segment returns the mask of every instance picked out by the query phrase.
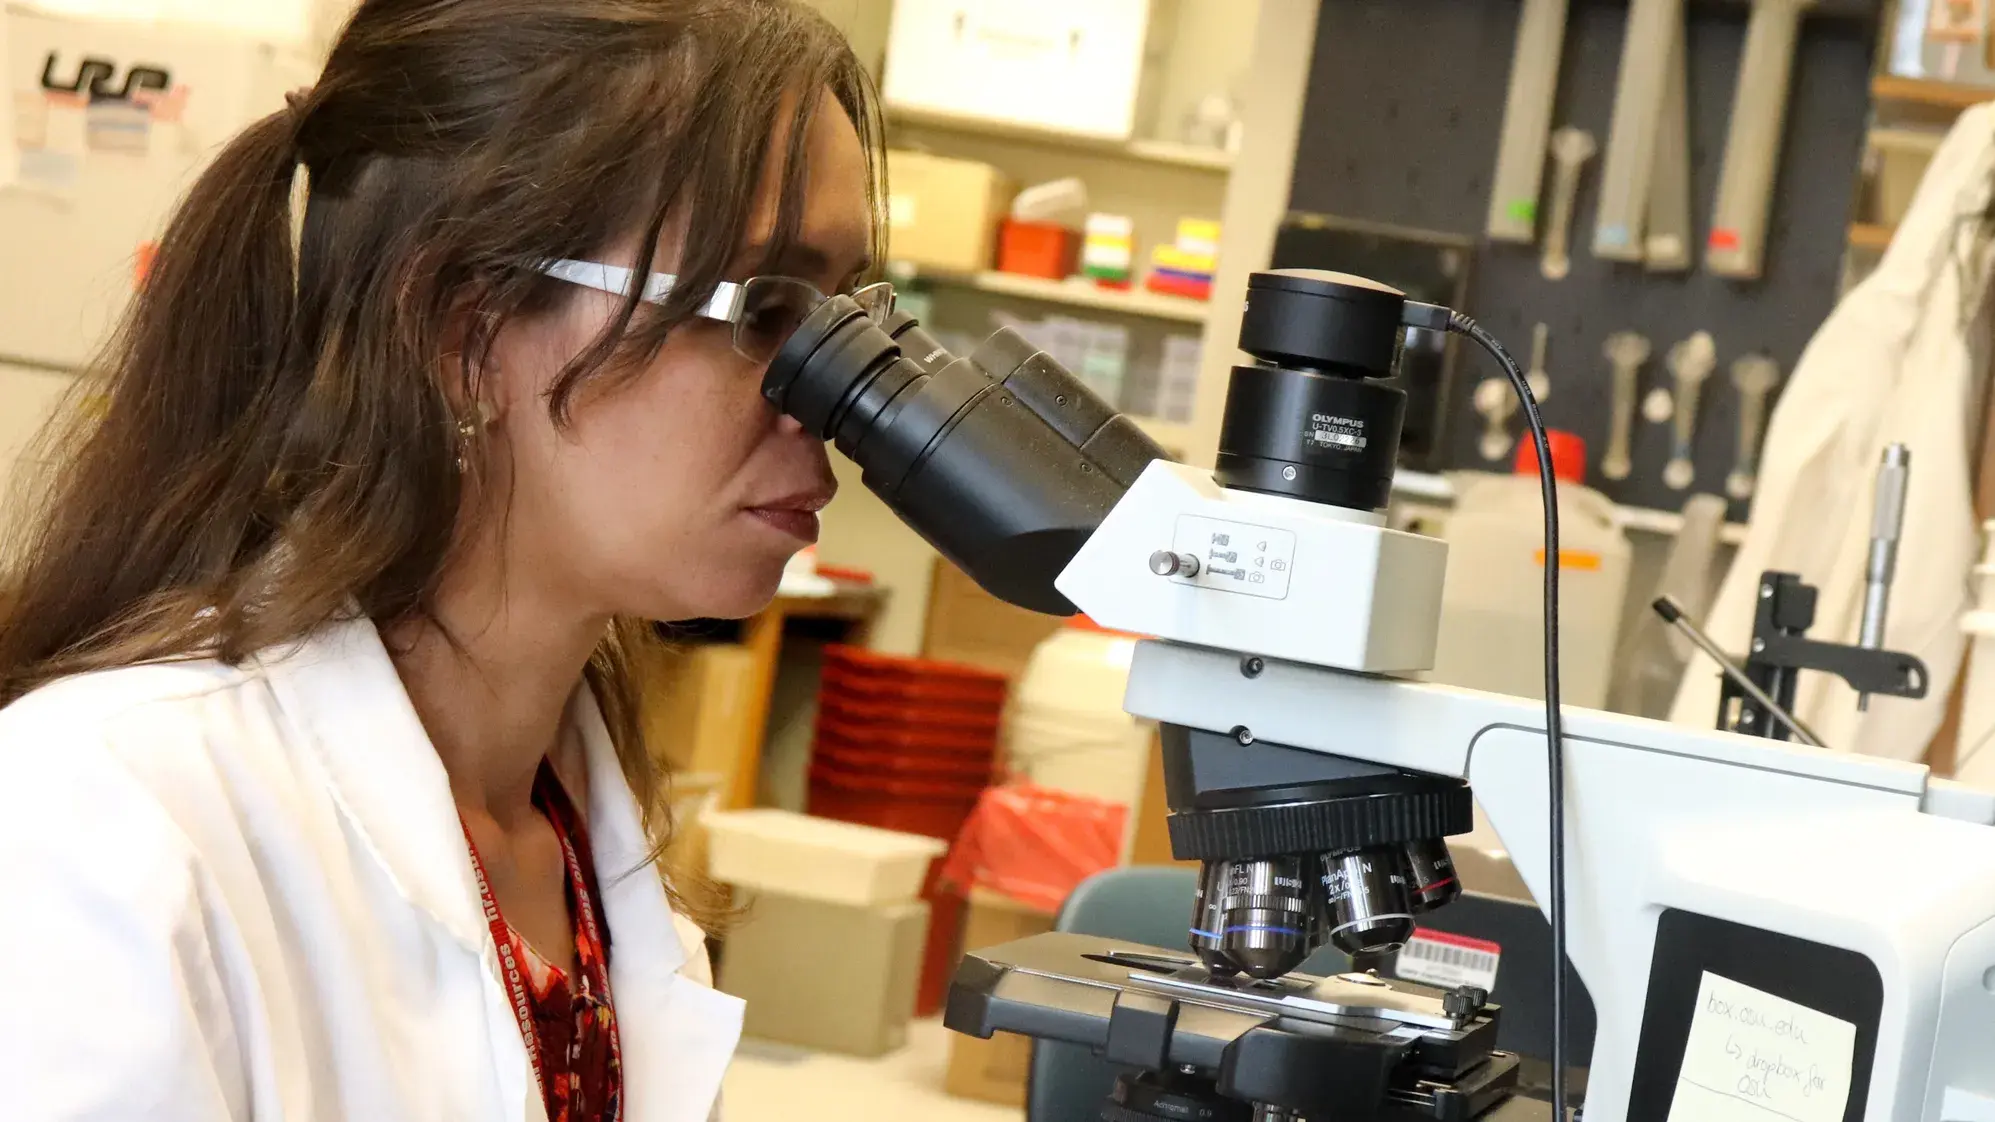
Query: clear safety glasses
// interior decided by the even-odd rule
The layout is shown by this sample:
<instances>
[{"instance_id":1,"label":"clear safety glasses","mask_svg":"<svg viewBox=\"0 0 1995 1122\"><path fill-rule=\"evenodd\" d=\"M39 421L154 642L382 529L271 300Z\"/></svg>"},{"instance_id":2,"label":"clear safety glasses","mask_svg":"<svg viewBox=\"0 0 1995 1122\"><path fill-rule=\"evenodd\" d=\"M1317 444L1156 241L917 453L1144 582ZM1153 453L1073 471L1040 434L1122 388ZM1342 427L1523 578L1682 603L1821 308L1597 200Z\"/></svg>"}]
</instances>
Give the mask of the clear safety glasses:
<instances>
[{"instance_id":1,"label":"clear safety glasses","mask_svg":"<svg viewBox=\"0 0 1995 1122\"><path fill-rule=\"evenodd\" d=\"M699 316L731 325L733 350L755 363L770 362L802 321L829 298L808 281L786 276L757 276L741 282L721 282L707 304L696 311ZM551 278L620 296L628 294L635 280L632 269L564 258L543 266L540 271ZM882 322L893 311L895 295L891 284L882 282L868 285L848 294L875 322ZM662 304L678 280L673 274L651 273L639 298L651 304Z\"/></svg>"}]
</instances>

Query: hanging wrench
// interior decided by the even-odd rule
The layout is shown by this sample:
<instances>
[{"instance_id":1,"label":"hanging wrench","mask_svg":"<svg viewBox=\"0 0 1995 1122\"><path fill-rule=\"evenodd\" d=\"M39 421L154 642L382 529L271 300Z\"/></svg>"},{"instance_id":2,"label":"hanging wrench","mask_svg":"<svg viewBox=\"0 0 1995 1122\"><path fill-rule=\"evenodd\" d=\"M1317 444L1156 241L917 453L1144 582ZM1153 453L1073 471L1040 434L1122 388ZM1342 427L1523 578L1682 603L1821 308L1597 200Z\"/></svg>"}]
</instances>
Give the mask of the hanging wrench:
<instances>
[{"instance_id":1,"label":"hanging wrench","mask_svg":"<svg viewBox=\"0 0 1995 1122\"><path fill-rule=\"evenodd\" d=\"M1631 472L1631 431L1636 405L1636 394L1640 370L1652 353L1651 343L1645 336L1632 332L1620 332L1607 337L1604 352L1612 367L1612 396L1609 423L1609 444L1601 464L1601 475L1611 480L1625 480Z\"/></svg>"},{"instance_id":2,"label":"hanging wrench","mask_svg":"<svg viewBox=\"0 0 1995 1122\"><path fill-rule=\"evenodd\" d=\"M1731 378L1739 397L1739 431L1734 468L1727 477L1726 492L1730 498L1742 501L1751 497L1755 490L1761 433L1766 413L1766 403L1781 379L1780 367L1772 358L1762 355L1749 355L1736 360L1731 366Z\"/></svg>"},{"instance_id":3,"label":"hanging wrench","mask_svg":"<svg viewBox=\"0 0 1995 1122\"><path fill-rule=\"evenodd\" d=\"M1695 433L1702 386L1715 368L1715 343L1710 333L1701 331L1672 347L1666 363L1675 383L1675 440L1671 457L1663 472L1663 482L1673 490L1686 490L1695 480L1693 457Z\"/></svg>"},{"instance_id":4,"label":"hanging wrench","mask_svg":"<svg viewBox=\"0 0 1995 1122\"><path fill-rule=\"evenodd\" d=\"M1513 438L1508 429L1508 423L1519 407L1513 388L1506 379L1490 377L1477 384L1473 397L1474 409L1488 421L1478 447L1481 455L1487 461L1500 461L1513 447Z\"/></svg>"},{"instance_id":5,"label":"hanging wrench","mask_svg":"<svg viewBox=\"0 0 1995 1122\"><path fill-rule=\"evenodd\" d=\"M1534 325L1531 366L1526 377L1527 385L1536 401L1542 404L1550 397L1551 387L1547 366L1549 334L1549 326L1543 322Z\"/></svg>"},{"instance_id":6,"label":"hanging wrench","mask_svg":"<svg viewBox=\"0 0 1995 1122\"><path fill-rule=\"evenodd\" d=\"M1570 246L1576 200L1582 168L1597 153L1597 144L1591 133L1566 125L1553 133L1550 146L1552 159L1555 164L1551 204L1546 224L1541 262L1541 274L1549 280L1560 280L1568 275L1571 267Z\"/></svg>"}]
</instances>

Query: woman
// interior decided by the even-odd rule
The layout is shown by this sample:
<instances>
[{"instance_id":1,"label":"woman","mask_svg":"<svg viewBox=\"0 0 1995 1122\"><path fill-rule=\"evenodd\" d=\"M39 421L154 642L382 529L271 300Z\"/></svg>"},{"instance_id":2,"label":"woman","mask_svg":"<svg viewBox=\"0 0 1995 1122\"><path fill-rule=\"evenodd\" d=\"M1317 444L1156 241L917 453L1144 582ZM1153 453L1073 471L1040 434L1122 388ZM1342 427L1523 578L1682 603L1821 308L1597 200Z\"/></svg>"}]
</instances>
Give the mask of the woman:
<instances>
[{"instance_id":1,"label":"woman","mask_svg":"<svg viewBox=\"0 0 1995 1122\"><path fill-rule=\"evenodd\" d=\"M834 29L788 0L366 0L337 44L318 84L232 142L184 200L108 363L101 407L74 424L34 526L15 546L0 597L0 963L0 1116L25 1119L417 1119L694 1120L708 1116L739 1029L739 1005L708 987L700 931L649 863L667 833L625 663L644 619L743 616L764 606L834 490L823 447L760 400L761 369L799 313L868 270L875 240L877 117L861 70Z\"/></svg>"}]
</instances>

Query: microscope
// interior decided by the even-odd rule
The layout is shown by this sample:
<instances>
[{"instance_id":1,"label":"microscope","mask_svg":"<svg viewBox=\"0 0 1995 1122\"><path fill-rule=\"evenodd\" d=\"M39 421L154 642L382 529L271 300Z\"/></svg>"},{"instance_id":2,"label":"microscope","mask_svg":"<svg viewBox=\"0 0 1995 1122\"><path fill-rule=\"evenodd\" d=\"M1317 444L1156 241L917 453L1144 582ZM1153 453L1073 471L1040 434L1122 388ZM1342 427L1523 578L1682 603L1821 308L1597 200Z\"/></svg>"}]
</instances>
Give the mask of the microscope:
<instances>
[{"instance_id":1,"label":"microscope","mask_svg":"<svg viewBox=\"0 0 1995 1122\"><path fill-rule=\"evenodd\" d=\"M1591 711L1562 710L1563 781L1555 807L1546 710L1537 702L1409 681L1433 660L1447 557L1444 542L1388 528L1384 519L1406 399L1388 383L1408 330L1481 332L1463 318L1363 278L1310 270L1253 274L1239 340L1214 471L1174 463L1133 424L1015 332L1000 331L965 359L950 354L905 313L874 321L851 300L834 296L803 322L764 376L765 397L860 465L866 486L994 596L1140 635L1124 707L1160 725L1172 851L1203 865L1183 948L1157 948L1057 931L969 954L953 980L947 1025L981 1037L1000 1030L1088 1047L1125 1071L1097 1116L1110 1122L1331 1122L1551 1118L1519 1090L1519 1058L1495 1046L1502 1011L1471 987L1439 990L1359 972L1319 979L1294 970L1326 943L1358 958L1395 949L1460 894L1445 839L1471 829L1471 787L1533 896L1553 918L1596 1007L1597 1027L1582 1113L1587 1122L1995 1120L1995 799L1901 763ZM1563 820L1563 894L1555 894L1553 822Z\"/></svg>"}]
</instances>

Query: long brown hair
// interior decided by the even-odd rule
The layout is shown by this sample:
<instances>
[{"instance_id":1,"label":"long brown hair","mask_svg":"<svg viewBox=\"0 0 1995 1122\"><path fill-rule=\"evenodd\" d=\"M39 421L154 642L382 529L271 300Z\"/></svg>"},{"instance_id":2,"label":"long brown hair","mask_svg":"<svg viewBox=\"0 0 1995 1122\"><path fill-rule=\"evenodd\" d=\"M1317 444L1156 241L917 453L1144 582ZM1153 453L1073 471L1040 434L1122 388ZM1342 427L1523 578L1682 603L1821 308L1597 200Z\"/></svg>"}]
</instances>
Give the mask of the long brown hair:
<instances>
[{"instance_id":1,"label":"long brown hair","mask_svg":"<svg viewBox=\"0 0 1995 1122\"><path fill-rule=\"evenodd\" d=\"M341 34L316 85L230 142L181 203L160 244L155 264L84 395L96 408L71 411L49 438L52 463L0 583L0 705L60 676L163 659L213 656L229 661L300 638L353 609L383 624L425 616L451 547L462 492L454 401L472 401L482 351L511 316L545 309L567 293L532 270L540 261L593 255L617 238L639 234L642 274L669 219L684 215L693 227L670 299L656 310L630 296L597 340L563 370L546 405L560 424L575 390L589 378L631 376L734 266L765 173L783 177L766 267L798 232L814 91L827 89L860 130L877 185L880 124L867 76L836 29L794 0L365 0ZM661 777L644 749L629 656L647 629L630 620L606 636L587 672L655 838L669 834Z\"/></svg>"}]
</instances>

